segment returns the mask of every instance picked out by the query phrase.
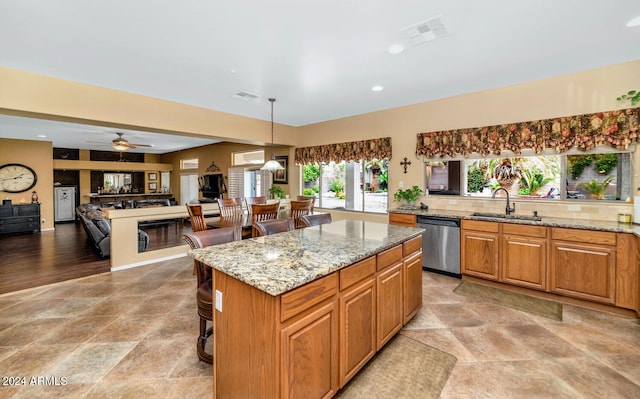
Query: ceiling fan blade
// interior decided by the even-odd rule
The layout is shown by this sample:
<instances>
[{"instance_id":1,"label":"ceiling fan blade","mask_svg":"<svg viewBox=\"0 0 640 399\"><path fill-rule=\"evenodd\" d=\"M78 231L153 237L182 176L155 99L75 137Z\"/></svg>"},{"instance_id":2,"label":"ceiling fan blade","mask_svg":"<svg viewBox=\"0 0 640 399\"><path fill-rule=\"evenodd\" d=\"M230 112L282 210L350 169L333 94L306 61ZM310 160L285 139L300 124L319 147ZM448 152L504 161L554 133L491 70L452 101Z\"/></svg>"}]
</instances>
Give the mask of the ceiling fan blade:
<instances>
[{"instance_id":1,"label":"ceiling fan blade","mask_svg":"<svg viewBox=\"0 0 640 399\"><path fill-rule=\"evenodd\" d=\"M128 146L133 148L140 147L153 147L153 145L141 144L128 143Z\"/></svg>"}]
</instances>

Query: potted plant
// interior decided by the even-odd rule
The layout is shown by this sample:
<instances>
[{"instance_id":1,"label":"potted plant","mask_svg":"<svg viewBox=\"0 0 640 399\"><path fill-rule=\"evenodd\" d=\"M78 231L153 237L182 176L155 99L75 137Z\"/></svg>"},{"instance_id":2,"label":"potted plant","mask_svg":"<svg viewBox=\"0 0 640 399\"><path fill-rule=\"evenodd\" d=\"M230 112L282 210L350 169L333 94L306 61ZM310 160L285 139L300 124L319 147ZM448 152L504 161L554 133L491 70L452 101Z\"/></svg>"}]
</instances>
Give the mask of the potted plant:
<instances>
[{"instance_id":1,"label":"potted plant","mask_svg":"<svg viewBox=\"0 0 640 399\"><path fill-rule=\"evenodd\" d=\"M398 202L402 202L413 206L418 198L422 195L423 191L416 184L410 188L406 189L398 189L394 194L394 201Z\"/></svg>"},{"instance_id":2,"label":"potted plant","mask_svg":"<svg viewBox=\"0 0 640 399\"><path fill-rule=\"evenodd\" d=\"M270 197L273 199L285 199L286 195L285 191L279 186L273 185L269 188Z\"/></svg>"},{"instance_id":3,"label":"potted plant","mask_svg":"<svg viewBox=\"0 0 640 399\"><path fill-rule=\"evenodd\" d=\"M596 199L604 199L604 193L606 189L613 179L613 176L609 176L601 182L594 179L588 182L582 183L579 185L583 188L589 193L591 198Z\"/></svg>"}]
</instances>

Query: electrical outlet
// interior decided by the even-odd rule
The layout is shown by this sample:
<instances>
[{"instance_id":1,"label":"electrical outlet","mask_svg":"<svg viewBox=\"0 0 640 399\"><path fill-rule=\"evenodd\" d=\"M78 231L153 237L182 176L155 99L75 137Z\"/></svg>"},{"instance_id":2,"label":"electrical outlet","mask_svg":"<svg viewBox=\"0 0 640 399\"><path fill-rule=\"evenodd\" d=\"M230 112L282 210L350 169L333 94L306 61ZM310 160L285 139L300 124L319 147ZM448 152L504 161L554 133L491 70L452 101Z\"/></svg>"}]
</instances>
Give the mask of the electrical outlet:
<instances>
[{"instance_id":1,"label":"electrical outlet","mask_svg":"<svg viewBox=\"0 0 640 399\"><path fill-rule=\"evenodd\" d=\"M457 200L450 200L448 201L450 205L455 205L457 204Z\"/></svg>"},{"instance_id":2,"label":"electrical outlet","mask_svg":"<svg viewBox=\"0 0 640 399\"><path fill-rule=\"evenodd\" d=\"M214 292L216 293L215 302L215 308L220 312L222 312L222 292L221 292L217 290Z\"/></svg>"},{"instance_id":3,"label":"electrical outlet","mask_svg":"<svg viewBox=\"0 0 640 399\"><path fill-rule=\"evenodd\" d=\"M581 211L581 206L579 205L569 205L568 208L569 211L577 211L577 212Z\"/></svg>"},{"instance_id":4,"label":"electrical outlet","mask_svg":"<svg viewBox=\"0 0 640 399\"><path fill-rule=\"evenodd\" d=\"M45 224L45 220L43 217L41 220L42 225L43 224Z\"/></svg>"},{"instance_id":5,"label":"electrical outlet","mask_svg":"<svg viewBox=\"0 0 640 399\"><path fill-rule=\"evenodd\" d=\"M404 185L404 183L405 182L401 181L399 183L399 188L402 189L403 189Z\"/></svg>"}]
</instances>

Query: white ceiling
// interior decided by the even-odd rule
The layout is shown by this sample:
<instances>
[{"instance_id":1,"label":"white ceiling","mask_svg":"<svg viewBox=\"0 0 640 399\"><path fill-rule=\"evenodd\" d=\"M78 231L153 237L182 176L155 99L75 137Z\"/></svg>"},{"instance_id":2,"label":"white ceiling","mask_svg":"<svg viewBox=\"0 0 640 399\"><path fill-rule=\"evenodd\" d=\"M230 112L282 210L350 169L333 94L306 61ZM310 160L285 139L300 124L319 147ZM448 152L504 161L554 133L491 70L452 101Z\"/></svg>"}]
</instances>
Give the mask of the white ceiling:
<instances>
[{"instance_id":1,"label":"white ceiling","mask_svg":"<svg viewBox=\"0 0 640 399\"><path fill-rule=\"evenodd\" d=\"M349 116L640 59L640 27L626 28L625 23L640 14L640 0L430 0L271 0L113 0L109 1L87 0L0 0L0 65L33 72L265 120L270 118L269 96L277 98L273 119L279 123L298 126ZM439 15L448 35L431 42L413 46L402 29ZM154 138L147 132L130 132L120 129L88 127L77 125L70 129L82 135L77 141L87 141L84 135L122 131L130 142L150 143ZM5 124L21 125L23 118L0 117L0 137L9 137ZM394 56L385 51L393 43L404 43L405 51ZM259 97L248 102L232 96L241 90ZM38 121L32 129L51 129ZM383 85L384 91L371 91L373 85ZM159 149L165 139L158 136L155 142ZM109 142L111 136L102 136L102 141ZM22 134L29 134L28 122ZM54 146L64 146L54 138Z\"/></svg>"}]
</instances>

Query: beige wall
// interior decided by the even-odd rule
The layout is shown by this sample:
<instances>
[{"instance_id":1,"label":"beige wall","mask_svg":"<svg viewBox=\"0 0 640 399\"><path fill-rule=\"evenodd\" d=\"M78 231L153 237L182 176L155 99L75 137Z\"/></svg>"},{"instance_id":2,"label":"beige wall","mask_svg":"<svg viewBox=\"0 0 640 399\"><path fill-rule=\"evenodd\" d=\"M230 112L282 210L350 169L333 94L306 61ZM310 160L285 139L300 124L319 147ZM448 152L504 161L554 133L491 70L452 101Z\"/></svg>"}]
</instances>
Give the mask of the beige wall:
<instances>
[{"instance_id":1,"label":"beige wall","mask_svg":"<svg viewBox=\"0 0 640 399\"><path fill-rule=\"evenodd\" d=\"M271 142L271 126L270 122L144 96L46 76L4 67L0 67L0 113L15 115L131 129L227 139L244 143L263 145ZM289 145L289 139L294 136L294 128L276 123L274 129L274 143ZM268 104L265 104L265 117L268 117Z\"/></svg>"},{"instance_id":2,"label":"beige wall","mask_svg":"<svg viewBox=\"0 0 640 399\"><path fill-rule=\"evenodd\" d=\"M297 146L307 146L378 137L392 137L393 157L389 169L389 193L395 192L402 180L405 186L418 185L424 188L424 176L421 161L415 154L417 133L497 124L595 112L630 107L629 103L616 102L616 97L632 89L640 89L640 60L632 62L495 89L478 92L392 109L300 127L297 133ZM449 204L450 198L431 197L423 200L441 208L457 208L461 203ZM399 162L406 156L412 163L404 174ZM616 214L612 212L600 212L598 216L615 219ZM553 208L555 213L563 214L568 210L565 206L560 208ZM638 186L638 162L635 162L635 186ZM582 213L570 211L568 215L580 217ZM390 194L390 208L395 207Z\"/></svg>"},{"instance_id":3,"label":"beige wall","mask_svg":"<svg viewBox=\"0 0 640 399\"><path fill-rule=\"evenodd\" d=\"M234 143L219 143L210 145L193 148L165 154L161 158L163 163L172 164L174 173L172 173L171 182L172 191L179 202L180 200L180 173L196 173L202 176L213 161L221 170L224 175L228 177L228 170L232 165L232 152L248 151L265 148L265 157L270 157L272 151L277 156L288 155L290 150L288 147L277 146L273 147L266 147ZM192 159L196 157L199 161L198 170L180 170L180 161L184 159ZM298 175L296 168L290 168L289 182L291 183L293 176L294 180ZM280 186L289 194L291 184L281 184ZM292 162L293 159L291 155L288 162Z\"/></svg>"},{"instance_id":4,"label":"beige wall","mask_svg":"<svg viewBox=\"0 0 640 399\"><path fill-rule=\"evenodd\" d=\"M396 191L401 181L406 185L424 185L424 178L420 160L415 155L416 133L496 124L594 112L629 107L628 103L619 103L614 98L628 90L640 88L640 60L612 66L489 90L295 128L276 124L275 131L275 142L284 145L306 146L388 136L392 138L393 152L389 173L390 194ZM0 113L47 118L120 127L214 137L255 145L270 142L270 126L268 122L142 96L0 67ZM163 162L174 164L172 187L179 188L179 158L191 151L203 154L202 172L208 165L207 156L216 162L224 171L228 166L228 152L233 145L210 148L188 150L162 156ZM277 149L277 154L290 154L289 194L296 195L300 189L300 175L293 163L294 148ZM398 162L406 155L413 163L404 175ZM430 202L451 205L448 200L429 198Z\"/></svg>"},{"instance_id":5,"label":"beige wall","mask_svg":"<svg viewBox=\"0 0 640 399\"><path fill-rule=\"evenodd\" d=\"M20 163L31 167L37 173L37 182L33 189L22 193L14 193L0 192L1 199L10 198L13 204L18 204L23 198L27 204L31 202L32 191L37 191L41 208L41 229L52 229L54 224L53 194L53 149L50 142L39 141L4 139L0 139L0 165L11 163Z\"/></svg>"}]
</instances>

